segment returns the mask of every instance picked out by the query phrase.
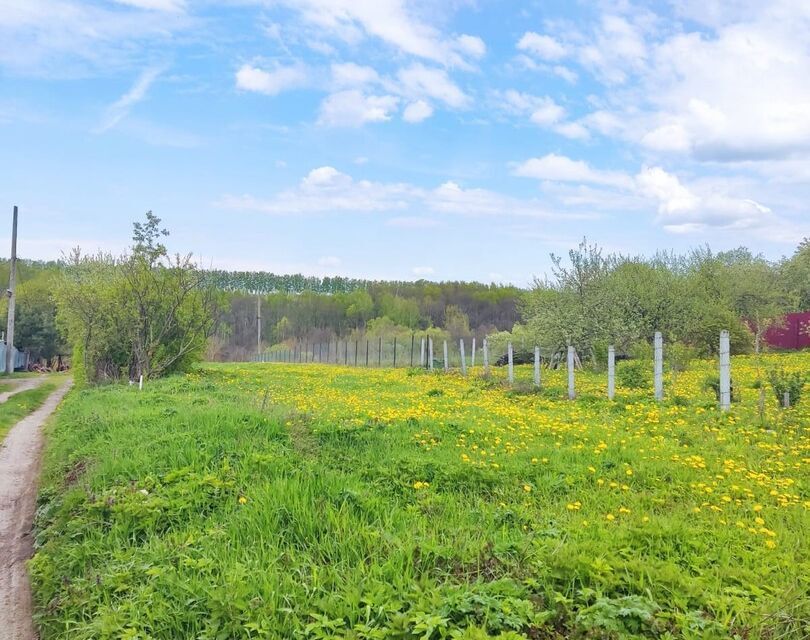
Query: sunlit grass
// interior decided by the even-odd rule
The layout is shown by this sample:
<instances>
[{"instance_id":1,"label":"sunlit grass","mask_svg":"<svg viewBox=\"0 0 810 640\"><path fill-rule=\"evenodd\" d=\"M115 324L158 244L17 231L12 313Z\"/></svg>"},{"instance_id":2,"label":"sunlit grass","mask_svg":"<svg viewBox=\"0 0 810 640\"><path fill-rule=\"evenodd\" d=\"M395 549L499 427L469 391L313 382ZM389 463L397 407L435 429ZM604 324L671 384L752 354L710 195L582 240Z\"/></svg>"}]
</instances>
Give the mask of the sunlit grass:
<instances>
[{"instance_id":1,"label":"sunlit grass","mask_svg":"<svg viewBox=\"0 0 810 640\"><path fill-rule=\"evenodd\" d=\"M764 422L758 416L755 360L735 357L732 376L740 400L724 415L703 383L717 363L705 361L667 381L667 399L659 406L648 390L619 390L615 403L606 400L604 374L577 373L578 400L566 401L564 371L543 371L543 390L531 388L532 367L518 367L515 389L504 386L505 371L497 368L489 378L408 370L371 370L311 365L215 365L138 389L116 386L72 393L50 432L39 521L38 552L31 564L43 638L311 638L582 637L799 638L809 631L810 439L810 397L786 412L768 394ZM810 353L766 357L764 368L810 369Z\"/></svg>"}]
</instances>

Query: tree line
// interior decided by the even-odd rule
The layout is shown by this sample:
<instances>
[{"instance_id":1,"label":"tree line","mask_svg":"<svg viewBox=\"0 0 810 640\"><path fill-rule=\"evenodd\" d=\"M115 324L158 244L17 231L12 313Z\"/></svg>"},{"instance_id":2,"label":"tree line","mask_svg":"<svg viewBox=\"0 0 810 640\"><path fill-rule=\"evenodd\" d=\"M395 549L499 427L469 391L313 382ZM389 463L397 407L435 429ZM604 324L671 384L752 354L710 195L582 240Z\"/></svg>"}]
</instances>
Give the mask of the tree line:
<instances>
[{"instance_id":1,"label":"tree line","mask_svg":"<svg viewBox=\"0 0 810 640\"><path fill-rule=\"evenodd\" d=\"M150 211L145 220L134 224L131 250L120 256L101 253L88 256L77 250L57 261L19 260L16 321L18 346L28 349L36 360L68 355L90 381L160 375L183 369L199 359L247 360L258 352L302 340L314 343L333 340L405 337L415 332L440 340L488 336L494 353L511 340L516 347L541 345L547 358L573 344L585 362L599 363L612 343L620 353L632 355L647 349L655 331L662 331L669 344L700 354L712 354L720 329L729 329L735 353L761 349L764 334L788 312L810 309L810 240L804 239L791 255L773 262L744 248L716 253L703 246L684 255L663 252L650 257L610 254L584 241L564 257L552 255L552 271L527 290L511 286L465 282L397 282L201 270L190 256L171 255L163 243L167 233ZM0 261L0 279L8 280L9 261ZM261 347L257 346L258 304L261 309Z\"/></svg>"}]
</instances>

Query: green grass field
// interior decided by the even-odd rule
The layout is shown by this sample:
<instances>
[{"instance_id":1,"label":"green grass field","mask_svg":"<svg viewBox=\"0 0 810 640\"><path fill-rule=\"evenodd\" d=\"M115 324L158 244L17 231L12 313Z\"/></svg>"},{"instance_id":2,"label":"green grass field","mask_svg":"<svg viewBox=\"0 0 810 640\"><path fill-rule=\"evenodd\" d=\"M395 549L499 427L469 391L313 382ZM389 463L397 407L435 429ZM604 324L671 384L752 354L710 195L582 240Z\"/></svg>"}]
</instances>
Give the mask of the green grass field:
<instances>
[{"instance_id":1,"label":"green grass field","mask_svg":"<svg viewBox=\"0 0 810 640\"><path fill-rule=\"evenodd\" d=\"M12 396L4 403L0 403L0 442L4 438L10 428L20 420L38 408L53 391L58 387L59 383L55 378L44 381L36 388L20 392ZM13 389L12 385L7 384L8 388L0 388L0 391L9 391Z\"/></svg>"},{"instance_id":2,"label":"green grass field","mask_svg":"<svg viewBox=\"0 0 810 640\"><path fill-rule=\"evenodd\" d=\"M517 389L504 388L501 369L490 378L401 370L363 370L315 365L212 365L138 389L119 386L71 392L49 431L37 523L37 552L30 564L42 639L139 638L227 639L252 638L438 639L443 638L697 638L798 639L810 634L810 391L795 408L780 410L768 391L765 426L758 421L754 359L733 358L733 381L739 400L728 414L721 414L702 382L717 363L701 362L667 382L667 400L658 406L648 391L619 389L615 403L604 399L604 374L578 373L578 400L564 400L564 371L544 372L543 392L530 390L531 367L519 367ZM766 357L764 366L809 371L810 353Z\"/></svg>"}]
</instances>

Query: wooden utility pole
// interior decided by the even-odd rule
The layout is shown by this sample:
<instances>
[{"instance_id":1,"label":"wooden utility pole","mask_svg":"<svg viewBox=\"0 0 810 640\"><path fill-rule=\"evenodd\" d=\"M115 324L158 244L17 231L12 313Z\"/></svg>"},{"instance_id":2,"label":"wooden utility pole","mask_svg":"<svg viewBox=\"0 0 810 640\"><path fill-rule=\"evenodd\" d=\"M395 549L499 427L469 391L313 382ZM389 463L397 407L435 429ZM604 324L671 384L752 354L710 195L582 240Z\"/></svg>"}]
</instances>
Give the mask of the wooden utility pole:
<instances>
[{"instance_id":1,"label":"wooden utility pole","mask_svg":"<svg viewBox=\"0 0 810 640\"><path fill-rule=\"evenodd\" d=\"M6 375L10 375L14 370L14 347L15 313L15 305L16 269L17 253L16 249L17 243L18 211L16 204L13 208L13 221L11 255L8 295L8 314L7 329L6 352Z\"/></svg>"}]
</instances>

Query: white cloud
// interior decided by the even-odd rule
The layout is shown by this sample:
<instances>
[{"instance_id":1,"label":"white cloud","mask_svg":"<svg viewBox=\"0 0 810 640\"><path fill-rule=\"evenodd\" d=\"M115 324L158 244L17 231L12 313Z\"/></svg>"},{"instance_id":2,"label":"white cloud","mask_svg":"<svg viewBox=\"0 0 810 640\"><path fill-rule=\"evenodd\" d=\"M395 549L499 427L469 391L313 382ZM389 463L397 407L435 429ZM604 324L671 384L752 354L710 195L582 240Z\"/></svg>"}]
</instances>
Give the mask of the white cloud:
<instances>
[{"instance_id":1,"label":"white cloud","mask_svg":"<svg viewBox=\"0 0 810 640\"><path fill-rule=\"evenodd\" d=\"M326 256L319 258L317 262L320 267L332 268L336 268L342 265L342 261L340 258L333 256Z\"/></svg>"},{"instance_id":2,"label":"white cloud","mask_svg":"<svg viewBox=\"0 0 810 640\"><path fill-rule=\"evenodd\" d=\"M478 188L464 188L455 182L449 181L430 191L426 199L430 208L438 212L478 216L526 216L549 219L551 218L580 217L550 210L545 203L534 199L520 199L489 190Z\"/></svg>"},{"instance_id":3,"label":"white cloud","mask_svg":"<svg viewBox=\"0 0 810 640\"><path fill-rule=\"evenodd\" d=\"M544 180L597 184L621 188L630 188L633 184L631 177L624 173L613 171L604 171L591 168L586 162L551 153L539 158L532 158L514 166L513 173L518 176L534 178Z\"/></svg>"},{"instance_id":4,"label":"white cloud","mask_svg":"<svg viewBox=\"0 0 810 640\"><path fill-rule=\"evenodd\" d=\"M368 122L381 122L389 120L398 107L399 98L391 95L368 95L356 89L334 93L326 97L321 104L318 123L323 125L332 126L358 127Z\"/></svg>"},{"instance_id":5,"label":"white cloud","mask_svg":"<svg viewBox=\"0 0 810 640\"><path fill-rule=\"evenodd\" d=\"M265 70L249 64L244 64L236 73L236 85L239 89L271 95L276 95L284 91L304 86L308 80L307 70L302 65L284 66L278 66L270 70Z\"/></svg>"},{"instance_id":6,"label":"white cloud","mask_svg":"<svg viewBox=\"0 0 810 640\"><path fill-rule=\"evenodd\" d=\"M183 12L186 8L186 4L185 0L114 0L116 3L133 7L140 9L169 12Z\"/></svg>"},{"instance_id":7,"label":"white cloud","mask_svg":"<svg viewBox=\"0 0 810 640\"><path fill-rule=\"evenodd\" d=\"M692 189L682 184L678 178L659 167L643 167L636 179L640 193L657 201L661 221L667 230L680 233L704 230L710 227L745 229L750 228L760 228L775 222L775 217L769 208L751 199L738 197L720 192L697 193Z\"/></svg>"},{"instance_id":8,"label":"white cloud","mask_svg":"<svg viewBox=\"0 0 810 640\"><path fill-rule=\"evenodd\" d=\"M484 42L480 37L464 34L456 38L456 44L459 50L473 58L479 59L485 56L486 52L486 46Z\"/></svg>"},{"instance_id":9,"label":"white cloud","mask_svg":"<svg viewBox=\"0 0 810 640\"><path fill-rule=\"evenodd\" d=\"M397 75L400 89L405 95L415 98L432 98L439 101L452 108L464 108L469 106L471 100L449 77L445 70L437 68L429 68L420 63L416 63L406 68L400 69Z\"/></svg>"},{"instance_id":10,"label":"white cloud","mask_svg":"<svg viewBox=\"0 0 810 640\"><path fill-rule=\"evenodd\" d=\"M435 272L435 268L428 266L417 266L412 268L412 273L417 276L423 277L433 275Z\"/></svg>"},{"instance_id":11,"label":"white cloud","mask_svg":"<svg viewBox=\"0 0 810 640\"><path fill-rule=\"evenodd\" d=\"M241 210L250 210L279 215L345 212L372 212L405 210L420 192L410 185L399 183L377 183L365 180L356 181L352 177L328 165L313 170L301 180L297 187L280 192L272 198L263 200L249 195L237 196L225 196L218 204L225 208Z\"/></svg>"},{"instance_id":12,"label":"white cloud","mask_svg":"<svg viewBox=\"0 0 810 640\"><path fill-rule=\"evenodd\" d=\"M407 105L403 112L403 118L406 122L413 123L421 122L433 115L433 107L428 103L422 100L418 100Z\"/></svg>"},{"instance_id":13,"label":"white cloud","mask_svg":"<svg viewBox=\"0 0 810 640\"><path fill-rule=\"evenodd\" d=\"M133 106L144 99L153 83L162 71L162 68L151 68L142 72L130 89L108 108L102 121L96 129L96 133L102 133L113 128L128 115Z\"/></svg>"},{"instance_id":14,"label":"white cloud","mask_svg":"<svg viewBox=\"0 0 810 640\"><path fill-rule=\"evenodd\" d=\"M365 66L349 62L350 63L335 63L331 65L331 74L334 85L339 88L358 88L370 84L379 82L379 76L375 69Z\"/></svg>"},{"instance_id":15,"label":"white cloud","mask_svg":"<svg viewBox=\"0 0 810 640\"><path fill-rule=\"evenodd\" d=\"M416 229L433 228L438 226L439 222L435 219L418 216L400 216L392 218L387 221L387 225L389 226L408 229Z\"/></svg>"},{"instance_id":16,"label":"white cloud","mask_svg":"<svg viewBox=\"0 0 810 640\"><path fill-rule=\"evenodd\" d=\"M485 50L484 42L475 36L463 35L455 39L446 37L435 27L416 15L413 4L402 0L279 0L279 3L298 13L307 26L318 28L322 33L356 45L363 37L377 38L404 53L449 66L468 66L465 56L475 58L482 56Z\"/></svg>"},{"instance_id":17,"label":"white cloud","mask_svg":"<svg viewBox=\"0 0 810 640\"><path fill-rule=\"evenodd\" d=\"M521 38L517 44L517 48L530 53L544 60L558 60L564 57L567 52L565 47L557 40L551 36L540 34L533 32L526 32Z\"/></svg>"},{"instance_id":18,"label":"white cloud","mask_svg":"<svg viewBox=\"0 0 810 640\"><path fill-rule=\"evenodd\" d=\"M553 127L554 131L563 136L571 139L582 140L589 138L590 136L588 129L579 122L567 122L558 124Z\"/></svg>"}]
</instances>

